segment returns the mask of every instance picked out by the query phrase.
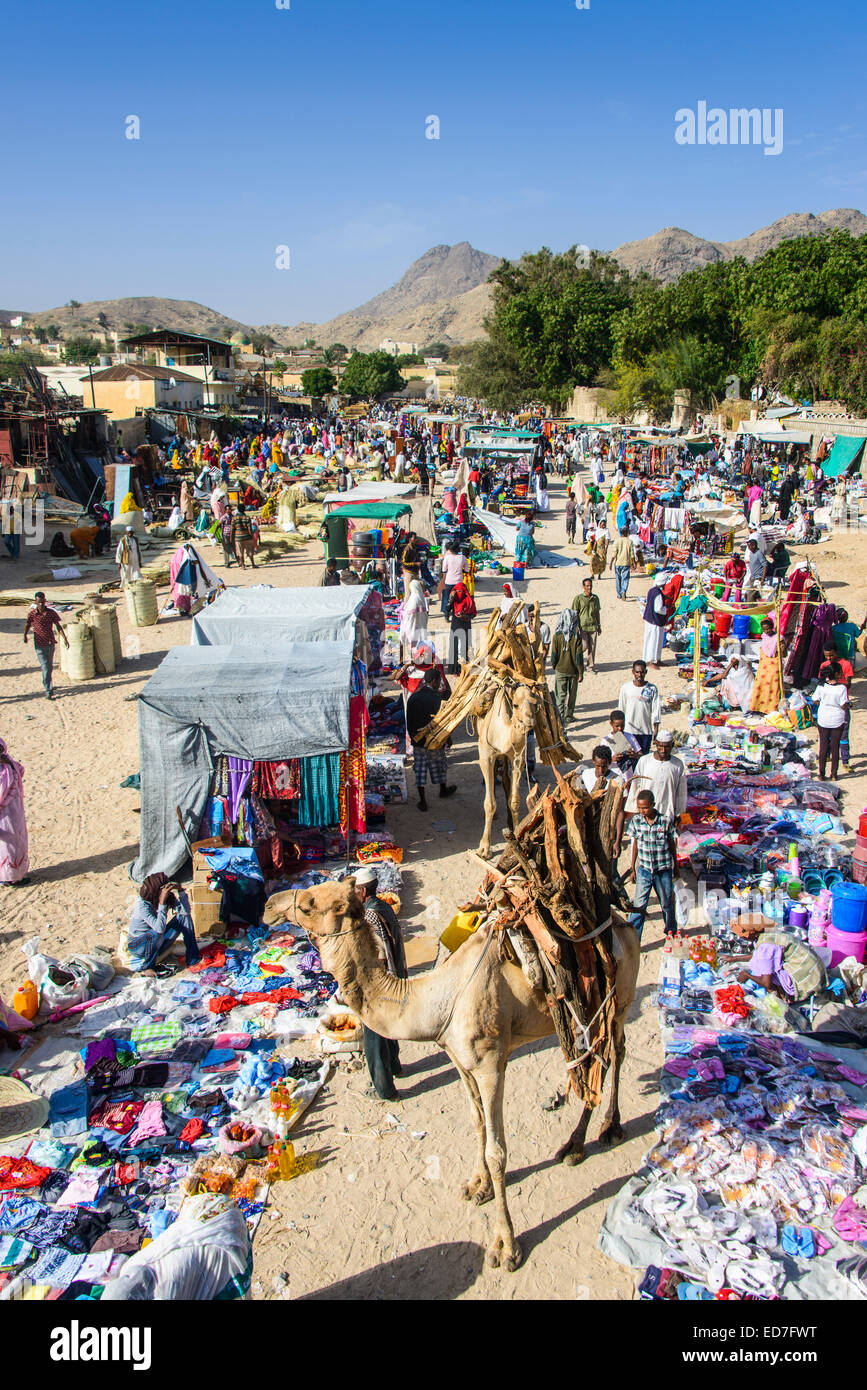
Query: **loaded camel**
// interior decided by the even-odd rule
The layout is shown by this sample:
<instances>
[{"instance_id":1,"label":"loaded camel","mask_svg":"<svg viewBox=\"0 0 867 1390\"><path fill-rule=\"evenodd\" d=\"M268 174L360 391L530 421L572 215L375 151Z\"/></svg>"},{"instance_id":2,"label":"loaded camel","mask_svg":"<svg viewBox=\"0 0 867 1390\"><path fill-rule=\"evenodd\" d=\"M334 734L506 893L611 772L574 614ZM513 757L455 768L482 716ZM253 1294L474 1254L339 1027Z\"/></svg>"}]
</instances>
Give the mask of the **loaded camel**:
<instances>
[{"instance_id":1,"label":"loaded camel","mask_svg":"<svg viewBox=\"0 0 867 1390\"><path fill-rule=\"evenodd\" d=\"M514 830L519 818L521 776L526 766L528 737L534 731L540 700L535 691L520 685L512 690L501 686L486 711L476 717L476 733L479 745L479 761L485 785L485 825L478 852L485 859L490 858L492 829L496 808L496 782L497 764L501 767L503 785L507 799L507 816L509 828Z\"/></svg>"},{"instance_id":2,"label":"loaded camel","mask_svg":"<svg viewBox=\"0 0 867 1390\"><path fill-rule=\"evenodd\" d=\"M378 1035L396 1040L437 1043L455 1066L467 1092L477 1140L475 1167L461 1195L477 1205L494 1199L494 1230L487 1252L487 1264L513 1272L522 1262L522 1251L515 1237L506 1197L507 1150L503 1110L505 1071L510 1055L520 1046L550 1035L556 1029L541 985L532 985L521 966L504 957L502 933L484 925L441 966L408 981L388 974L351 879L270 897L263 918L271 927L290 920L305 930L317 946L324 968L337 979L343 999ZM623 1139L619 1110L619 1077L625 1050L624 1025L634 997L639 961L637 933L624 924L613 926L613 959L616 966L610 1103L601 1140L607 1144ZM590 1110L585 1104L577 1127L556 1157L572 1164L582 1161Z\"/></svg>"},{"instance_id":3,"label":"loaded camel","mask_svg":"<svg viewBox=\"0 0 867 1390\"><path fill-rule=\"evenodd\" d=\"M520 797L520 777L526 765L528 736L537 733L540 759L554 767L565 758L578 762L578 755L566 739L545 678L545 648L542 641L540 612L538 602L529 612L522 600L516 600L505 614L498 609L491 615L482 651L470 663L462 663L460 679L450 697L418 740L432 752L444 746L448 737L466 717L473 724L479 744L479 761L485 785L485 824L478 852L485 860L491 857L492 826L496 810L496 771L499 764L507 800L507 817L510 830L517 826Z\"/></svg>"}]
</instances>

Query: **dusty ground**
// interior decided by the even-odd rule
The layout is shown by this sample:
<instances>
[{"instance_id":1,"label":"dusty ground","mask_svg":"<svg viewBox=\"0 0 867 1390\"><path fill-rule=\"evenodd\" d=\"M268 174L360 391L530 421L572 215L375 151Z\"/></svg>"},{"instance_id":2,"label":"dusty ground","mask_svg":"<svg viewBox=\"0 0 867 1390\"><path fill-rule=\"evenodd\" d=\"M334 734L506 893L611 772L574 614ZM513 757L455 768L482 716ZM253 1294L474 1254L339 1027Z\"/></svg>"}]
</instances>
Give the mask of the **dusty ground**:
<instances>
[{"instance_id":1,"label":"dusty ground","mask_svg":"<svg viewBox=\"0 0 867 1390\"><path fill-rule=\"evenodd\" d=\"M458 1194L472 1167L471 1127L462 1088L445 1055L428 1045L404 1044L400 1103L388 1105L364 1096L365 1073L337 1071L295 1135L300 1150L323 1149L322 1167L276 1189L256 1238L255 1296L274 1297L275 1275L289 1274L288 1296L403 1298L630 1298L634 1276L596 1251L597 1232L608 1200L638 1167L652 1129L660 1051L655 1012L648 1007L662 948L660 918L655 909L647 921L637 997L629 1027L620 1103L628 1140L614 1151L600 1151L593 1142L599 1121L591 1125L587 1158L577 1169L552 1164L552 1155L577 1119L575 1106L547 1113L542 1107L564 1076L559 1051L551 1040L535 1046L510 1063L506 1098L510 1204L526 1263L513 1275L483 1269L490 1209L469 1207ZM0 608L0 733L24 768L34 883L19 890L0 890L0 989L6 999L24 973L20 945L35 933L54 955L93 944L115 945L134 896L125 867L138 848L138 794L118 787L138 767L136 695L169 647L189 641L189 624L174 618L137 631L142 653L110 676L74 686L59 676L57 700L45 701L32 648L22 643L25 606ZM482 790L472 747L462 735L451 758L459 795L423 814L411 803L389 809L389 821L405 851L403 921L409 937L435 936L481 876L465 852L479 843ZM633 577L628 603L617 602L611 576L597 583L604 615L597 674L585 677L572 739L585 756L591 750L641 645L641 608L648 582ZM847 532L810 551L829 592L859 623L867 610L867 571L861 538ZM317 582L321 563L318 543L246 575L234 567L227 578L236 585L261 580L284 588ZM570 603L588 569L531 570L526 592L540 603L549 624ZM853 774L844 781L846 818L851 823L867 800L867 779L857 716L852 732ZM46 556L24 550L19 562L0 561L0 590L30 585L30 575L46 569ZM555 483L542 544L564 547L563 488ZM484 578L476 592L481 623L499 600L499 583ZM670 660L658 677L663 694L680 688ZM91 578L62 590L82 597L96 586ZM122 637L131 636L123 602L119 612ZM222 573L215 548L204 555Z\"/></svg>"}]
</instances>

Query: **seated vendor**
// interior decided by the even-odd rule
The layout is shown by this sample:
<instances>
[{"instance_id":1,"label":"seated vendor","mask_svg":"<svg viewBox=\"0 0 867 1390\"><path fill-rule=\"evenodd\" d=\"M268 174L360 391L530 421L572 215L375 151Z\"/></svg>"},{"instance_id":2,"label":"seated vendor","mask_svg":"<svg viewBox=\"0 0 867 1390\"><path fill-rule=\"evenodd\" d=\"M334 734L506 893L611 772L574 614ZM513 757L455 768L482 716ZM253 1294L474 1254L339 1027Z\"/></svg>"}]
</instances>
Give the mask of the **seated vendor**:
<instances>
[{"instance_id":1,"label":"seated vendor","mask_svg":"<svg viewBox=\"0 0 867 1390\"><path fill-rule=\"evenodd\" d=\"M186 950L186 962L188 966L195 964L200 958L186 892L162 872L146 876L141 886L139 899L133 911L128 930L128 944L132 967L135 972L154 969L157 975L173 973L170 966L157 966L157 959L180 934ZM169 919L169 909L174 909L174 915Z\"/></svg>"}]
</instances>

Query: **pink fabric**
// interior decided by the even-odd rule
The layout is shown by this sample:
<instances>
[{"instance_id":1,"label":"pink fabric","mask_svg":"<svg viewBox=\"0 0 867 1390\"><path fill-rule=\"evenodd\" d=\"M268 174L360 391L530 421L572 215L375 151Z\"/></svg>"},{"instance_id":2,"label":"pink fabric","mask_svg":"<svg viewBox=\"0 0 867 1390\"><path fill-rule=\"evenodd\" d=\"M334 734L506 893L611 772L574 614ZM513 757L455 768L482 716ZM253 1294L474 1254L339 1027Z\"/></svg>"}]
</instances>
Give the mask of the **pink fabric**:
<instances>
[{"instance_id":1,"label":"pink fabric","mask_svg":"<svg viewBox=\"0 0 867 1390\"><path fill-rule=\"evenodd\" d=\"M16 883L26 876L29 870L28 836L23 799L23 766L8 755L5 742L0 738L0 883Z\"/></svg>"},{"instance_id":2,"label":"pink fabric","mask_svg":"<svg viewBox=\"0 0 867 1390\"><path fill-rule=\"evenodd\" d=\"M145 1139L165 1136L166 1132L162 1117L162 1105L160 1101L147 1102L139 1116L137 1125L130 1135L128 1141L129 1147L134 1147Z\"/></svg>"},{"instance_id":3,"label":"pink fabric","mask_svg":"<svg viewBox=\"0 0 867 1390\"><path fill-rule=\"evenodd\" d=\"M0 1027L12 1032L25 1030L33 1028L33 1023L26 1019L11 1008L4 1005L0 998Z\"/></svg>"}]
</instances>

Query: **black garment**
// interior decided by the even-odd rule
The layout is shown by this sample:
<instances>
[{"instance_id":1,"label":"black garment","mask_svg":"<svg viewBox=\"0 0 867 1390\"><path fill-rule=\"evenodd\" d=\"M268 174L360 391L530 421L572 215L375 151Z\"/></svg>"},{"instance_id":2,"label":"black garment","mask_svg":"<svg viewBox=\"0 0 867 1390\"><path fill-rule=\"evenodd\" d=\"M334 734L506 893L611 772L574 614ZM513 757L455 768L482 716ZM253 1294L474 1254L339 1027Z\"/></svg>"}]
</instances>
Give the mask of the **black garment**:
<instances>
[{"instance_id":1,"label":"black garment","mask_svg":"<svg viewBox=\"0 0 867 1390\"><path fill-rule=\"evenodd\" d=\"M80 1206L76 1215L75 1224L67 1234L61 1238L60 1244L74 1254L88 1254L99 1237L109 1226L110 1218L108 1213L92 1211Z\"/></svg>"},{"instance_id":2,"label":"black garment","mask_svg":"<svg viewBox=\"0 0 867 1390\"><path fill-rule=\"evenodd\" d=\"M415 741L416 735L427 726L438 712L445 696L423 684L419 689L410 696L407 702L407 728L411 741Z\"/></svg>"},{"instance_id":3,"label":"black garment","mask_svg":"<svg viewBox=\"0 0 867 1390\"><path fill-rule=\"evenodd\" d=\"M372 1083L380 1099L387 1100L398 1099L398 1093L394 1085L394 1076L401 1073L398 1041L383 1038L363 1024L363 1042L365 1058Z\"/></svg>"},{"instance_id":4,"label":"black garment","mask_svg":"<svg viewBox=\"0 0 867 1390\"><path fill-rule=\"evenodd\" d=\"M222 882L222 893L220 911L220 920L227 922L238 919L252 926L258 927L265 901L265 892L264 885L256 880L241 878L231 878L226 875L218 875Z\"/></svg>"}]
</instances>

